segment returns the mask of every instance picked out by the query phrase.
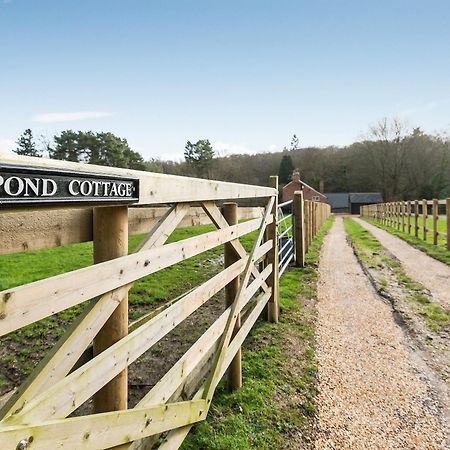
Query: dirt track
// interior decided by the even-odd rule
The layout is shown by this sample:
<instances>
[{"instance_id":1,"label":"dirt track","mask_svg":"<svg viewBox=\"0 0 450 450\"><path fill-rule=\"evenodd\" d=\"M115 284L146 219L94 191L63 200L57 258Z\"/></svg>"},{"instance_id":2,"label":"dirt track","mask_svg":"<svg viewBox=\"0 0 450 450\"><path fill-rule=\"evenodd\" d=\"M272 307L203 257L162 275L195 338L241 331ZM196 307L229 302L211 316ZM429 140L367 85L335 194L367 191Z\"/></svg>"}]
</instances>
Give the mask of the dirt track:
<instances>
[{"instance_id":1,"label":"dirt track","mask_svg":"<svg viewBox=\"0 0 450 450\"><path fill-rule=\"evenodd\" d=\"M317 349L319 392L317 400L319 429L315 448L322 450L329 449L446 449L444 442L447 435L432 387L423 368L423 362L409 349L406 337L401 328L395 323L391 307L378 296L363 272L346 240L342 219L338 217L324 244L319 268Z\"/></svg>"},{"instance_id":2,"label":"dirt track","mask_svg":"<svg viewBox=\"0 0 450 450\"><path fill-rule=\"evenodd\" d=\"M432 258L421 251L413 247L401 239L385 231L358 218L352 218L358 223L371 232L380 243L392 253L401 263L406 273L413 279L424 285L430 292L435 302L440 304L444 307L450 308L450 267Z\"/></svg>"}]
</instances>

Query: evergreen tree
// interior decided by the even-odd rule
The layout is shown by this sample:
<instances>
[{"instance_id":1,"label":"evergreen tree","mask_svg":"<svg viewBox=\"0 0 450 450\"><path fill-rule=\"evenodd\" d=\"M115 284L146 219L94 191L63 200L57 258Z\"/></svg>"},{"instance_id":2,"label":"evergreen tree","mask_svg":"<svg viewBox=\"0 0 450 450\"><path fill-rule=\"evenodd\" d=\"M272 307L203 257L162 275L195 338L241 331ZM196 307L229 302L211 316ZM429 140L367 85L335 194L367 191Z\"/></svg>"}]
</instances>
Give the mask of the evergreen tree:
<instances>
[{"instance_id":1,"label":"evergreen tree","mask_svg":"<svg viewBox=\"0 0 450 450\"><path fill-rule=\"evenodd\" d=\"M280 163L278 175L280 184L287 184L291 179L294 168L291 156L288 154L284 154L282 158Z\"/></svg>"},{"instance_id":2,"label":"evergreen tree","mask_svg":"<svg viewBox=\"0 0 450 450\"><path fill-rule=\"evenodd\" d=\"M79 133L75 132L72 130L66 130L61 132L60 136L55 136L54 139L56 145L55 148L49 149L49 154L50 158L55 159L68 161L75 162L81 162L83 161L78 140Z\"/></svg>"},{"instance_id":3,"label":"evergreen tree","mask_svg":"<svg viewBox=\"0 0 450 450\"><path fill-rule=\"evenodd\" d=\"M139 170L145 170L146 166L144 160L140 154L130 148L127 141L109 132L103 133L95 133L91 131L86 132L69 130L64 130L59 136L55 136L54 140L56 145L53 149L49 149L49 154L51 158L55 159L114 167L129 168Z\"/></svg>"},{"instance_id":4,"label":"evergreen tree","mask_svg":"<svg viewBox=\"0 0 450 450\"><path fill-rule=\"evenodd\" d=\"M184 154L185 160L190 166L194 168L197 176L202 177L209 177L209 170L212 160L214 156L214 151L208 139L204 140L199 140L194 144L189 141L187 141Z\"/></svg>"},{"instance_id":5,"label":"evergreen tree","mask_svg":"<svg viewBox=\"0 0 450 450\"><path fill-rule=\"evenodd\" d=\"M26 129L20 137L17 142L17 149L13 150L16 154L26 156L42 157L42 152L36 148L36 145L34 141L31 129Z\"/></svg>"}]
</instances>

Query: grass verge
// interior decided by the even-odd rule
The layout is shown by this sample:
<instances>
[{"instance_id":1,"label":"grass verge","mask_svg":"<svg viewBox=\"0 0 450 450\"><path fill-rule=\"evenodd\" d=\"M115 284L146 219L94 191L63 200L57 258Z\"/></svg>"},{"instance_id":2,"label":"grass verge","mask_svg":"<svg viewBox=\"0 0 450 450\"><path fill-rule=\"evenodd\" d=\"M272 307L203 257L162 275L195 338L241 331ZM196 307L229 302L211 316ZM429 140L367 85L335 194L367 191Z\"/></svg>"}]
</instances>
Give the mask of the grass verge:
<instances>
[{"instance_id":1,"label":"grass verge","mask_svg":"<svg viewBox=\"0 0 450 450\"><path fill-rule=\"evenodd\" d=\"M434 331L438 332L450 326L450 311L433 302L431 296L426 293L426 289L419 283L410 278L404 271L399 261L393 257L371 233L352 219L344 219L344 226L349 237L352 242L356 253L361 262L369 268L379 269L381 272L385 268L389 268L388 272L384 271L385 276L377 277L376 281L380 290L387 291L392 283L389 273L393 275L399 286L404 289L406 299L415 304L415 308L419 314L423 317L428 327Z\"/></svg>"},{"instance_id":2,"label":"grass verge","mask_svg":"<svg viewBox=\"0 0 450 450\"><path fill-rule=\"evenodd\" d=\"M398 230L394 228L380 223L374 220L374 219L362 217L362 219L373 225L390 233L404 240L413 246L417 248L432 257L442 262L450 265L450 251L446 249L445 245L443 245L443 239L440 239L440 245L434 245L430 242L428 240L426 241Z\"/></svg>"},{"instance_id":3,"label":"grass verge","mask_svg":"<svg viewBox=\"0 0 450 450\"><path fill-rule=\"evenodd\" d=\"M202 449L226 450L236 449L313 448L316 387L316 364L314 355L315 335L317 266L320 248L324 237L332 225L332 219L329 219L312 244L306 258L306 268L292 268L282 276L280 283L280 300L282 313L278 324L272 324L259 320L243 346L243 388L232 393L227 393L222 381L215 395L207 420L197 425L181 447L185 450Z\"/></svg>"}]
</instances>

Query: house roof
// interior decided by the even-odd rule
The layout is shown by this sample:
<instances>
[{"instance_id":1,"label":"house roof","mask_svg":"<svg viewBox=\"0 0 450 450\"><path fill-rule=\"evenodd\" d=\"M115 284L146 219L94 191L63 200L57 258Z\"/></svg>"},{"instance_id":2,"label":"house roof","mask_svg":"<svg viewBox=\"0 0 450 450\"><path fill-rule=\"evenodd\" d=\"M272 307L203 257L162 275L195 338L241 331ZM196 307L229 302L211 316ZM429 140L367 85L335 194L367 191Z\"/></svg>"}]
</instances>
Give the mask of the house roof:
<instances>
[{"instance_id":1,"label":"house roof","mask_svg":"<svg viewBox=\"0 0 450 450\"><path fill-rule=\"evenodd\" d=\"M349 193L325 193L326 196L332 208L348 208L349 197Z\"/></svg>"},{"instance_id":2,"label":"house roof","mask_svg":"<svg viewBox=\"0 0 450 450\"><path fill-rule=\"evenodd\" d=\"M350 193L349 195L349 199L350 203L362 203L366 204L375 203L382 203L383 201L382 194L380 193Z\"/></svg>"},{"instance_id":3,"label":"house roof","mask_svg":"<svg viewBox=\"0 0 450 450\"><path fill-rule=\"evenodd\" d=\"M293 183L297 183L307 187L316 193L318 193L316 194L325 198L327 197L326 194L324 194L315 189L303 181L301 180L292 180L284 186L283 185L283 190Z\"/></svg>"}]
</instances>

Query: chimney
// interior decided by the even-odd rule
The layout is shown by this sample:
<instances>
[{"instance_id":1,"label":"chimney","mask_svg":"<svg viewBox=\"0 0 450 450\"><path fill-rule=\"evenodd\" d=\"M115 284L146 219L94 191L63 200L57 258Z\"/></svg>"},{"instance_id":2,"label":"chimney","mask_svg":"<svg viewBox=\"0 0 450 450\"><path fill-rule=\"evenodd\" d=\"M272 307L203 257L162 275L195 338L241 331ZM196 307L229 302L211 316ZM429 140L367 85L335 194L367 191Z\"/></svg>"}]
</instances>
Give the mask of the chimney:
<instances>
[{"instance_id":1,"label":"chimney","mask_svg":"<svg viewBox=\"0 0 450 450\"><path fill-rule=\"evenodd\" d=\"M324 181L322 178L319 183L319 192L323 194L324 192Z\"/></svg>"},{"instance_id":2,"label":"chimney","mask_svg":"<svg viewBox=\"0 0 450 450\"><path fill-rule=\"evenodd\" d=\"M300 174L299 169L295 169L293 172L292 177L292 181L295 182L300 182Z\"/></svg>"}]
</instances>

